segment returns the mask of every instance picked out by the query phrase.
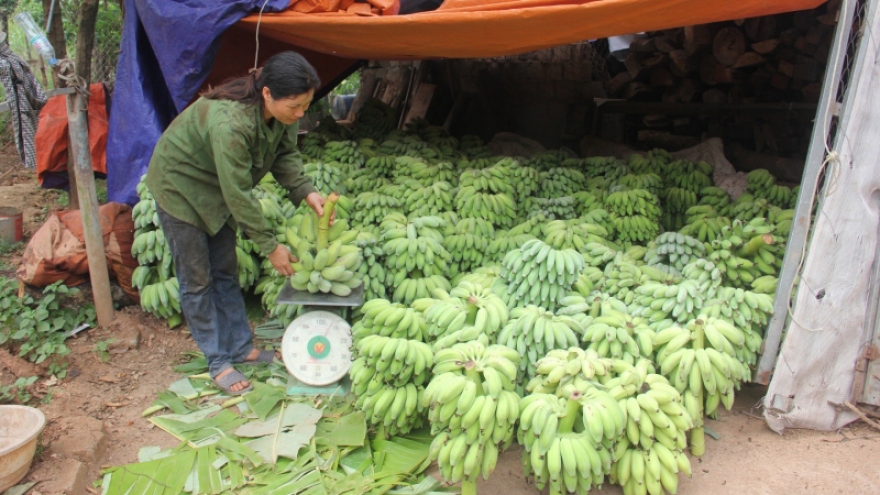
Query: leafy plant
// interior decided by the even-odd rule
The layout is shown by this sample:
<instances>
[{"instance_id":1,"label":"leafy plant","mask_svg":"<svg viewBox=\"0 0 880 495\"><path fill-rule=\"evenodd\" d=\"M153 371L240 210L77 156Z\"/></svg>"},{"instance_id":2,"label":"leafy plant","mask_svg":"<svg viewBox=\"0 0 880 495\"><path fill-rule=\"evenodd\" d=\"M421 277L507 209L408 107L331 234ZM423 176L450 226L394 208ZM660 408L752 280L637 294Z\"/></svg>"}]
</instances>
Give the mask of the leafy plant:
<instances>
[{"instance_id":1,"label":"leafy plant","mask_svg":"<svg viewBox=\"0 0 880 495\"><path fill-rule=\"evenodd\" d=\"M36 299L27 293L21 298L17 298L18 283L14 280L0 277L0 346L6 346L17 352L19 356L38 364L48 360L50 373L62 378L66 375L66 364L62 358L71 352L64 342L66 338L65 331L73 328L84 322L95 323L95 311L93 305L89 304L76 309L62 304L64 299L77 293L79 289L69 288L59 281L45 288L42 298Z\"/></svg>"},{"instance_id":2,"label":"leafy plant","mask_svg":"<svg viewBox=\"0 0 880 495\"><path fill-rule=\"evenodd\" d=\"M0 403L7 403L18 402L22 404L26 404L30 401L32 397L30 393L28 393L27 388L34 383L35 383L38 378L37 376L32 376L30 377L19 377L13 384L2 386L0 386Z\"/></svg>"},{"instance_id":3,"label":"leafy plant","mask_svg":"<svg viewBox=\"0 0 880 495\"><path fill-rule=\"evenodd\" d=\"M21 250L24 246L23 242L11 243L8 242L3 239L0 239L0 255L7 255L15 253Z\"/></svg>"},{"instance_id":4,"label":"leafy plant","mask_svg":"<svg viewBox=\"0 0 880 495\"><path fill-rule=\"evenodd\" d=\"M102 362L108 362L110 357L109 348L111 341L110 339L106 340L100 340L95 343L94 351Z\"/></svg>"}]
</instances>

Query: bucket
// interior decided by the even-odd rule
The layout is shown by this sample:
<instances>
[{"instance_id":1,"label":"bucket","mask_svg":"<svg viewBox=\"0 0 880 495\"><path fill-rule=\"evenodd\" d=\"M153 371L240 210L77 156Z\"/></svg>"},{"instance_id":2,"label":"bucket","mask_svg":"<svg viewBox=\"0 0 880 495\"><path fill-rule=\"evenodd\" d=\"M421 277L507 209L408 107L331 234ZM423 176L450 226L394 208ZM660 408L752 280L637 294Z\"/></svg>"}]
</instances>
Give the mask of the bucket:
<instances>
[{"instance_id":1,"label":"bucket","mask_svg":"<svg viewBox=\"0 0 880 495\"><path fill-rule=\"evenodd\" d=\"M14 244L22 241L23 237L23 215L21 210L10 207L0 207L0 241L10 244Z\"/></svg>"},{"instance_id":2,"label":"bucket","mask_svg":"<svg viewBox=\"0 0 880 495\"><path fill-rule=\"evenodd\" d=\"M17 484L29 471L35 452L39 435L47 423L44 414L39 410L28 406L10 405L0 405L0 460L0 493Z\"/></svg>"}]
</instances>

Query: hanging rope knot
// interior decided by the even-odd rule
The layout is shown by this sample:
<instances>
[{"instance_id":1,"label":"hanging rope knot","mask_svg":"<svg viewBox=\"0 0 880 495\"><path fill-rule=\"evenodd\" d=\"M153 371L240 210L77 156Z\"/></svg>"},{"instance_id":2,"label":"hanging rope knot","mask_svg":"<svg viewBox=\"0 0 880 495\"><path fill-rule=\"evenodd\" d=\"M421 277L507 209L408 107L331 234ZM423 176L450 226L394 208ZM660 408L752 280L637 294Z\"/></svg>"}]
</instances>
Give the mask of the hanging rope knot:
<instances>
[{"instance_id":1,"label":"hanging rope knot","mask_svg":"<svg viewBox=\"0 0 880 495\"><path fill-rule=\"evenodd\" d=\"M66 83L68 87L75 88L76 91L88 98L90 94L87 87L86 82L83 78L76 74L76 70L75 63L71 60L66 58L58 61L57 71L58 77Z\"/></svg>"}]
</instances>

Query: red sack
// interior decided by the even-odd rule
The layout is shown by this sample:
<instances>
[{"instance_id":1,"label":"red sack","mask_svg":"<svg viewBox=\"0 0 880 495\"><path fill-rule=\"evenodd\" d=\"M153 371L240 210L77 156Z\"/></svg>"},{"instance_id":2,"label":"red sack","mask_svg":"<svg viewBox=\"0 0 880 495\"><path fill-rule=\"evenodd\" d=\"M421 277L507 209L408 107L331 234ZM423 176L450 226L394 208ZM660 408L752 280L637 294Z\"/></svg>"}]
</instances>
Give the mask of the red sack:
<instances>
[{"instance_id":1,"label":"red sack","mask_svg":"<svg viewBox=\"0 0 880 495\"><path fill-rule=\"evenodd\" d=\"M34 234L23 254L21 264L17 271L18 278L29 285L40 287L49 285L59 280L70 286L79 285L89 280L88 271L88 262L82 221L79 209L57 213L48 219L44 225ZM131 297L138 299L137 291L131 287L131 277L138 263L131 255L131 247L135 231L130 206L113 202L99 206L99 216L109 274L115 276L122 289Z\"/></svg>"},{"instance_id":2,"label":"red sack","mask_svg":"<svg viewBox=\"0 0 880 495\"><path fill-rule=\"evenodd\" d=\"M59 95L49 99L41 111L35 141L37 176L42 188L66 189L68 183L68 175L67 171L69 138L66 95ZM106 103L106 93L103 83L95 83L89 86L88 119L89 144L93 170L106 176L106 147L108 135L109 120Z\"/></svg>"}]
</instances>

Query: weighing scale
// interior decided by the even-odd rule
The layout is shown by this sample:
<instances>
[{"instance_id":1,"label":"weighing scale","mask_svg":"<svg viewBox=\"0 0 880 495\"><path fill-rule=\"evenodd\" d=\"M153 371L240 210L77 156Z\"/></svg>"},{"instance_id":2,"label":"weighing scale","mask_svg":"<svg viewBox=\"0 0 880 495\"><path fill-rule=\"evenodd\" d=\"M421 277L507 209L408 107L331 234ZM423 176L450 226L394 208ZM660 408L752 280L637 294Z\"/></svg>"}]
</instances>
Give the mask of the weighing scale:
<instances>
[{"instance_id":1,"label":"weighing scale","mask_svg":"<svg viewBox=\"0 0 880 495\"><path fill-rule=\"evenodd\" d=\"M352 363L351 349L352 343L351 326L341 315L341 309L347 307L360 307L363 303L363 285L355 289L347 296L299 291L286 284L279 294L276 304L297 304L303 306L303 313L291 322L283 334L281 352L283 361L291 377L287 387L287 394L302 396L333 395L343 396L348 394L351 388L348 372Z\"/></svg>"}]
</instances>

